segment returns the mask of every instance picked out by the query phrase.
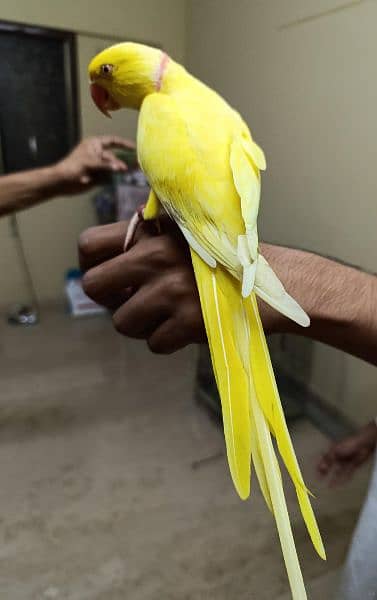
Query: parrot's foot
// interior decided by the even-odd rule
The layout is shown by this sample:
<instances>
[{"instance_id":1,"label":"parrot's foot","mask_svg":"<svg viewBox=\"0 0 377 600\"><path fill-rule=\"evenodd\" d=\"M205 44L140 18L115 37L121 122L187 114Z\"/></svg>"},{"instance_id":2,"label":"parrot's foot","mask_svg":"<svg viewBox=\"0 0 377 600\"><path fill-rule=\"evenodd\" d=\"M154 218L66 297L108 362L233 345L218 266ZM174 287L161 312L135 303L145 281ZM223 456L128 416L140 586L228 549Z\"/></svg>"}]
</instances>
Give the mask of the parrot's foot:
<instances>
[{"instance_id":1,"label":"parrot's foot","mask_svg":"<svg viewBox=\"0 0 377 600\"><path fill-rule=\"evenodd\" d=\"M124 248L124 252L127 252L130 248L133 242L134 238L138 225L144 221L143 213L144 205L142 205L135 213L130 220L125 239Z\"/></svg>"},{"instance_id":2,"label":"parrot's foot","mask_svg":"<svg viewBox=\"0 0 377 600\"><path fill-rule=\"evenodd\" d=\"M130 220L125 239L124 246L124 252L126 252L131 248L137 228L140 223L147 222L154 222L157 230L157 234L161 234L161 226L160 221L158 217L151 219L152 218L145 219L144 216L145 205L141 205L135 213Z\"/></svg>"}]
</instances>

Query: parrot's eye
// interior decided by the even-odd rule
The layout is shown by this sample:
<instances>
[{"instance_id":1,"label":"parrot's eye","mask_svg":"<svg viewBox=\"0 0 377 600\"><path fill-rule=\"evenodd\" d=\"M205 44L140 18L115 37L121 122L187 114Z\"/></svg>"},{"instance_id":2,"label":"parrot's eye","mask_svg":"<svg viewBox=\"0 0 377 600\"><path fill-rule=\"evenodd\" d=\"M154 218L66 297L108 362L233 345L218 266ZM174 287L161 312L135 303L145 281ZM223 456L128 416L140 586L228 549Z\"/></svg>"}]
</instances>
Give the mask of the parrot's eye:
<instances>
[{"instance_id":1,"label":"parrot's eye","mask_svg":"<svg viewBox=\"0 0 377 600\"><path fill-rule=\"evenodd\" d=\"M113 65L109 64L108 64L101 65L101 69L100 67L101 74L106 76L110 75L113 71Z\"/></svg>"}]
</instances>

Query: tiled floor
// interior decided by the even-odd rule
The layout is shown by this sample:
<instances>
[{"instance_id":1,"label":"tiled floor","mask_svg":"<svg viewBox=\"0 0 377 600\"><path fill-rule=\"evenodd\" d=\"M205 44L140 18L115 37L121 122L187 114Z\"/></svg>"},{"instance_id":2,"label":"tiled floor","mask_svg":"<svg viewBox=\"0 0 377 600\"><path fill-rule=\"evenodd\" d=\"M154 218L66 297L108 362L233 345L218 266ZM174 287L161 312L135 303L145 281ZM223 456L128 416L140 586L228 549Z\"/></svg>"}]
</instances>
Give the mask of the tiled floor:
<instances>
[{"instance_id":1,"label":"tiled floor","mask_svg":"<svg viewBox=\"0 0 377 600\"><path fill-rule=\"evenodd\" d=\"M289 600L290 594L273 521L264 506L256 483L249 502L241 503L233 491L224 458L222 432L192 400L196 349L191 348L170 357L153 357L142 343L125 340L115 334L106 318L77 321L53 311L45 314L40 326L28 329L0 326L0 598L12 600ZM315 506L328 551L328 563L322 563L312 550L296 506L293 490L288 486L287 492L299 551L310 598L333 599L337 577L366 487L369 471L363 470L349 486L331 491L315 479L314 463L328 441L306 421L294 424L293 438L308 483L317 496Z\"/></svg>"}]
</instances>

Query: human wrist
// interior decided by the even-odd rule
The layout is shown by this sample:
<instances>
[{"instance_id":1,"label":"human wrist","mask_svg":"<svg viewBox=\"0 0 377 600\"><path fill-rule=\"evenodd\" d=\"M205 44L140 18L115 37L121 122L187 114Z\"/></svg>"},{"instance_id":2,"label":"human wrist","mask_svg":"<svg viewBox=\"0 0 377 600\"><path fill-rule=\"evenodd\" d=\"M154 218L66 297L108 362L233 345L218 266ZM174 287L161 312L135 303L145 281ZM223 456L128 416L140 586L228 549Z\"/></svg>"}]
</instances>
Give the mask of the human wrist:
<instances>
[{"instance_id":1,"label":"human wrist","mask_svg":"<svg viewBox=\"0 0 377 600\"><path fill-rule=\"evenodd\" d=\"M67 194L69 191L71 186L76 183L77 177L75 173L70 169L65 160L62 160L57 163L49 167L52 184L56 192L62 195Z\"/></svg>"},{"instance_id":2,"label":"human wrist","mask_svg":"<svg viewBox=\"0 0 377 600\"><path fill-rule=\"evenodd\" d=\"M307 267L305 265L311 255L306 252L277 245L262 243L260 246L261 253L270 265L288 293L295 299L310 316L313 308L309 302L310 298L307 288L303 284L306 274ZM286 333L305 334L307 330L299 326L294 322L277 311L258 298L258 303L265 332L268 334L278 333L282 334Z\"/></svg>"},{"instance_id":3,"label":"human wrist","mask_svg":"<svg viewBox=\"0 0 377 600\"><path fill-rule=\"evenodd\" d=\"M17 202L16 210L27 208L41 201L47 200L55 195L59 186L58 176L53 166L48 166L16 174L17 180L16 186Z\"/></svg>"}]
</instances>

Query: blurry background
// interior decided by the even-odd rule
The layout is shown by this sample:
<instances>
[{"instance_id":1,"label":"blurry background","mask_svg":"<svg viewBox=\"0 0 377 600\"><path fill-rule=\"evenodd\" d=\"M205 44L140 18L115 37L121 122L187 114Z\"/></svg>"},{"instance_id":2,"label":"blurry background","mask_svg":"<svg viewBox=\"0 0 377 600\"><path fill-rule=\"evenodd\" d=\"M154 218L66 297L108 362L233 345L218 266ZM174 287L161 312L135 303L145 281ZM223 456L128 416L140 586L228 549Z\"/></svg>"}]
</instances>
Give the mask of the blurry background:
<instances>
[{"instance_id":1,"label":"blurry background","mask_svg":"<svg viewBox=\"0 0 377 600\"><path fill-rule=\"evenodd\" d=\"M15 515L6 519L3 583L8 598L170 598L175 599L286 598L287 584L270 521L260 521L258 492L253 504L240 506L233 494L223 462L221 435L192 404L196 349L188 349L169 359L150 356L141 344L117 338L104 318L77 323L61 320L53 306L62 302L64 272L76 264L76 241L80 232L97 221L90 196L61 199L19 214L20 230L38 299L46 309L45 320L33 332L2 325L0 343L0 444L5 444L0 456L9 482L1 506L13 505ZM104 46L126 39L159 45L229 100L242 114L267 155L268 169L264 178L259 233L267 241L291 245L328 255L375 272L377 211L375 169L377 126L376 36L377 4L374 0L284 0L162 0L62 1L54 0L1 1L0 20L64 30L74 35L78 89L77 108L80 136L110 132L130 138L135 137L136 113L120 112L107 121L94 107L88 93L87 63ZM311 404L313 420L326 433L368 421L376 413L376 371L365 363L323 345L294 338L278 338L272 342L276 363L284 374L298 382L306 397L318 400L319 411ZM368 480L365 471L345 492L320 489L318 507L330 548L328 565L318 565L303 541L304 563L315 594L330 596ZM0 221L0 302L4 319L7 305L26 296L25 279L7 218ZM312 488L319 489L312 471L317 455L328 443L306 420L295 425L297 448ZM141 382L146 372L167 415L167 422L148 404L153 388ZM255 552L231 526L257 539ZM36 470L34 479L19 440L29 443L27 454ZM268 578L272 587L252 594ZM129 534L136 545L131 554L126 539ZM68 572L72 584L64 584L63 568ZM77 558L71 558L72 544L77 544ZM271 566L271 547L276 555L276 566ZM32 549L37 549L34 564L30 565ZM266 530L272 538L270 547L265 540ZM149 449L144 448L144 436L148 437ZM74 564L85 556L79 569Z\"/></svg>"}]
</instances>

